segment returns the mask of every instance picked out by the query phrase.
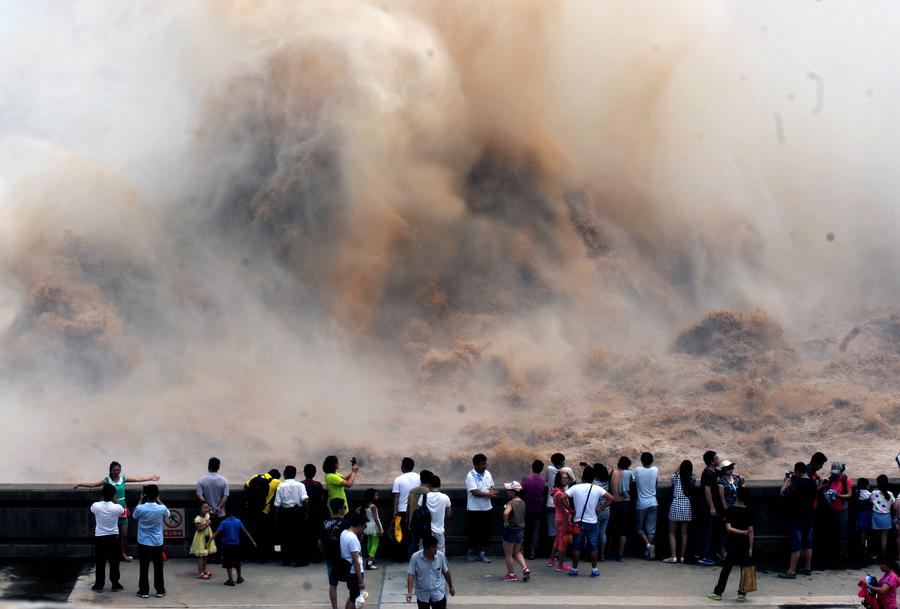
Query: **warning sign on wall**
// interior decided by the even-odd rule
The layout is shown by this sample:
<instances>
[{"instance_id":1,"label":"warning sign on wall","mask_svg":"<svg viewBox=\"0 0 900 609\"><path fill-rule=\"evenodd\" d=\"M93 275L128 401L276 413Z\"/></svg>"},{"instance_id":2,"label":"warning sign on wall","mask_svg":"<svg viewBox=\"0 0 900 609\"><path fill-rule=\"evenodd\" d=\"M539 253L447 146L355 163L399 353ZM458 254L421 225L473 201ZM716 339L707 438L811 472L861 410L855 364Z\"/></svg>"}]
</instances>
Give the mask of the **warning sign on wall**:
<instances>
[{"instance_id":1,"label":"warning sign on wall","mask_svg":"<svg viewBox=\"0 0 900 609\"><path fill-rule=\"evenodd\" d=\"M171 519L165 519L163 525L163 534L165 539L182 539L185 537L184 526L184 510L180 508L170 508Z\"/></svg>"}]
</instances>

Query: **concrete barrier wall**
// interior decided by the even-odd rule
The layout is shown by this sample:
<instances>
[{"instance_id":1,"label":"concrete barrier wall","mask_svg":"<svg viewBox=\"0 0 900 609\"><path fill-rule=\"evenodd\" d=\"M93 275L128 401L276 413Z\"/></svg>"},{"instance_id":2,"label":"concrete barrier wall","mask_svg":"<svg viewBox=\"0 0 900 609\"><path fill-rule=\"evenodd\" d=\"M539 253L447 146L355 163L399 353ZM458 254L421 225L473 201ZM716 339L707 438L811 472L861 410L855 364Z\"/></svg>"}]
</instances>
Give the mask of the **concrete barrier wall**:
<instances>
[{"instance_id":1,"label":"concrete barrier wall","mask_svg":"<svg viewBox=\"0 0 900 609\"><path fill-rule=\"evenodd\" d=\"M0 557L33 557L50 556L89 557L93 555L93 518L89 505L100 498L100 489L75 489L61 485L0 485ZM750 486L756 524L756 553L786 552L787 540L782 501L779 495L780 481L754 481ZM184 518L181 527L182 538L169 538L166 543L167 551L171 556L186 556L194 534L193 521L197 513L198 503L193 486L161 486L160 491L161 500L170 508L183 510ZM464 488L451 486L443 489L451 498L454 516L447 522L447 550L449 554L465 553L466 494ZM657 491L660 503L656 543L658 556L668 556L667 515L672 495L672 486L665 482ZM500 553L501 510L506 498L498 497L494 502L493 552ZM382 499L379 509L385 528L389 525L391 510L391 494L389 486L376 486ZM240 486L232 487L228 506L229 512L240 516L243 509L243 492ZM132 511L140 499L140 487L136 485L125 492L127 505ZM346 492L352 509L360 504L365 484ZM129 532L131 543L135 544L136 525L132 522ZM855 514L850 513L851 544L857 543L852 531ZM691 537L695 541L699 536L692 528ZM819 531L827 533L826 526L818 526ZM700 500L699 494L694 500L696 507Z\"/></svg>"},{"instance_id":2,"label":"concrete barrier wall","mask_svg":"<svg viewBox=\"0 0 900 609\"><path fill-rule=\"evenodd\" d=\"M80 557L92 556L93 521L89 506L100 497L99 489L74 489L59 485L0 485L0 556L11 557L65 556ZM780 482L751 483L756 525L757 553L782 552L787 547L782 502L779 496ZM167 550L171 556L186 556L193 534L193 519L197 513L197 502L193 486L161 486L161 498L168 507L184 510L185 517L182 526L183 539L168 539ZM457 554L465 552L465 490L459 486L443 489L451 498L454 514L447 524L448 553ZM658 555L667 556L667 513L672 491L670 484L663 484L658 491L660 504L657 539ZM383 502L379 507L383 522L387 528L391 512L389 486L377 487ZM496 498L495 503L494 551L499 553L501 513L505 498ZM233 486L227 508L238 516L242 510L242 489ZM127 490L126 501L130 510L136 506L140 497L140 486ZM364 486L347 491L351 507L359 505ZM137 527L132 522L130 536L133 544Z\"/></svg>"}]
</instances>

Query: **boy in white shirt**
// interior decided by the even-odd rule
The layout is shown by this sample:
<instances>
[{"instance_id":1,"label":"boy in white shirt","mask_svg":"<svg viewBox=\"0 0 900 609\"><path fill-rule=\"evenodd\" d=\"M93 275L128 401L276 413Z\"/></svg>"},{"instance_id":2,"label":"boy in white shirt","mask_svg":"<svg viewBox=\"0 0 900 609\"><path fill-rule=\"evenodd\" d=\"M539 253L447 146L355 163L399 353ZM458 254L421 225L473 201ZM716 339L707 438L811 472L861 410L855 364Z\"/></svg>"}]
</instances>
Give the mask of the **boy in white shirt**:
<instances>
[{"instance_id":1,"label":"boy in white shirt","mask_svg":"<svg viewBox=\"0 0 900 609\"><path fill-rule=\"evenodd\" d=\"M431 515L431 528L432 534L437 541L439 551L445 554L445 520L452 515L451 501L448 495L441 491L441 480L437 475L433 475L429 484L429 492L418 500L421 506L424 499Z\"/></svg>"},{"instance_id":2,"label":"boy in white shirt","mask_svg":"<svg viewBox=\"0 0 900 609\"><path fill-rule=\"evenodd\" d=\"M354 513L350 521L351 526L342 532L340 538L340 553L341 559L350 565L343 565L344 569L349 569L349 575L346 581L349 597L345 605L345 609L355 609L355 602L365 588L364 575L361 560L361 551L360 536L363 532L367 520L365 515L360 513Z\"/></svg>"}]
</instances>

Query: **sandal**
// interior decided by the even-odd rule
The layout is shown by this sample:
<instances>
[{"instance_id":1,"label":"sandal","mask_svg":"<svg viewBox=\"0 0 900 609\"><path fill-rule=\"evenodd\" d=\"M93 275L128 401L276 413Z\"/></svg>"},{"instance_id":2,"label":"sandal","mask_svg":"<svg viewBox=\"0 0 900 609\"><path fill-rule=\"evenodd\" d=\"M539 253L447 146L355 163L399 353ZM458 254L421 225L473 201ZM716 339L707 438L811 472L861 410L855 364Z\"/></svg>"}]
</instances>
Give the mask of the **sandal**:
<instances>
[{"instance_id":1,"label":"sandal","mask_svg":"<svg viewBox=\"0 0 900 609\"><path fill-rule=\"evenodd\" d=\"M213 573L212 572L208 570L204 570L203 574L209 577L212 577L213 575Z\"/></svg>"}]
</instances>

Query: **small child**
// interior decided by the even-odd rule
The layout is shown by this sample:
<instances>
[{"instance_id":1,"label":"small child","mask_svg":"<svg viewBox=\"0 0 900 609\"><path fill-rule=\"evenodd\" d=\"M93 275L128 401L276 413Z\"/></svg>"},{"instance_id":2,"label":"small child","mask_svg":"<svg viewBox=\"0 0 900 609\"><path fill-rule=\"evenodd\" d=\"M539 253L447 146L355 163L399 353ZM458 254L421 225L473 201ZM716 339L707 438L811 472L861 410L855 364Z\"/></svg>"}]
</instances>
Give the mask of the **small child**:
<instances>
[{"instance_id":1,"label":"small child","mask_svg":"<svg viewBox=\"0 0 900 609\"><path fill-rule=\"evenodd\" d=\"M859 533L862 561L865 565L869 558L869 554L867 546L868 537L872 526L872 508L871 493L869 489L870 483L867 478L860 477L857 481L853 494L853 500L857 515L855 525L855 529Z\"/></svg>"},{"instance_id":2,"label":"small child","mask_svg":"<svg viewBox=\"0 0 900 609\"><path fill-rule=\"evenodd\" d=\"M258 547L255 541L239 519L229 514L220 524L217 531L206 543L207 549L213 544L216 537L221 537L220 542L221 547L222 565L227 571L228 579L223 583L228 586L234 586L245 581L241 573L240 546L240 538L241 532L247 537L254 547ZM233 568L236 572L237 578L233 577Z\"/></svg>"},{"instance_id":3,"label":"small child","mask_svg":"<svg viewBox=\"0 0 900 609\"><path fill-rule=\"evenodd\" d=\"M528 581L530 577L530 571L526 563L523 553L526 503L521 498L522 486L516 481L504 484L510 500L503 509L503 529L502 536L507 572L502 578L503 581L519 581L513 568L516 561L523 568L523 581Z\"/></svg>"},{"instance_id":4,"label":"small child","mask_svg":"<svg viewBox=\"0 0 900 609\"><path fill-rule=\"evenodd\" d=\"M896 560L885 561L881 566L881 570L884 575L876 585L871 584L869 579L866 583L869 592L877 595L878 604L881 609L897 609L897 603L896 594L898 585L900 585L900 565Z\"/></svg>"},{"instance_id":5,"label":"small child","mask_svg":"<svg viewBox=\"0 0 900 609\"><path fill-rule=\"evenodd\" d=\"M367 523L364 531L367 541L367 550L365 570L374 570L378 569L375 559L379 545L380 539L384 532L379 516L377 505L379 498L377 491L373 488L369 488L364 491L363 500L364 504L362 510L367 519Z\"/></svg>"},{"instance_id":6,"label":"small child","mask_svg":"<svg viewBox=\"0 0 900 609\"><path fill-rule=\"evenodd\" d=\"M214 541L207 546L207 541L211 541L213 536L210 524L211 518L210 514L211 509L208 503L205 502L201 504L200 513L194 520L196 531L190 549L190 554L198 557L198 579L210 579L212 574L207 568L207 558L210 554L214 554L217 550Z\"/></svg>"}]
</instances>

